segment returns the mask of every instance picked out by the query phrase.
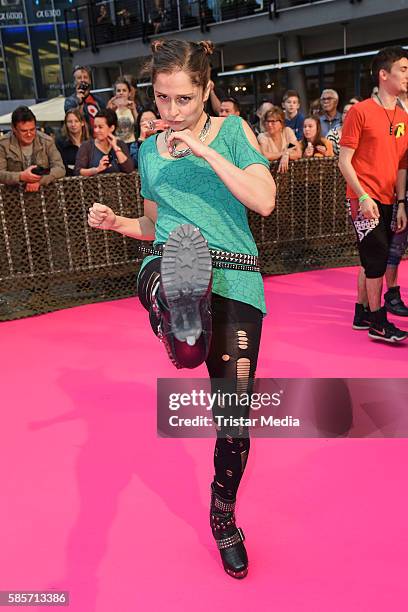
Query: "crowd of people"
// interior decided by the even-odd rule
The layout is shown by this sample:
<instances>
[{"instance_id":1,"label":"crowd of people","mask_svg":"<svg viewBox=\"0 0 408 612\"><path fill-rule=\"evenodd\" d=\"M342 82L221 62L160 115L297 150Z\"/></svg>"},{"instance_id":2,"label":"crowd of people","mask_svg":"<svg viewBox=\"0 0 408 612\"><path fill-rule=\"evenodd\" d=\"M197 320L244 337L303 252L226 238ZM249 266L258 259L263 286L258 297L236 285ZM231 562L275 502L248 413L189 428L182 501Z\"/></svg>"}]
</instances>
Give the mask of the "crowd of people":
<instances>
[{"instance_id":1,"label":"crowd of people","mask_svg":"<svg viewBox=\"0 0 408 612\"><path fill-rule=\"evenodd\" d=\"M113 94L107 103L92 91L92 81L91 70L85 66L76 66L73 71L74 93L65 99L65 117L59 137L52 143L52 132L47 134L38 129L33 133L28 131L28 141L36 142L29 166L25 165L30 156L19 155L23 183L28 176L27 192L62 176L92 176L98 174L116 172L130 172L138 168L138 157L141 144L150 136L161 132L162 125L155 105L140 106L137 99L137 80L131 75L125 75L118 78L113 86ZM255 120L248 122L256 136L262 153L270 162L278 161L278 172L287 172L290 161L306 157L328 157L339 154L342 124L348 111L357 100L351 100L344 107L342 115L338 110L339 96L334 90L327 89L322 92L317 112L313 101L308 116L302 115L300 95L294 90L287 90L279 107L265 100L256 111ZM242 116L239 100L234 97L216 95L213 81L210 81L209 105L217 117ZM27 122L26 130L37 128L35 116L25 107L19 107L13 114L11 132L8 136L15 144L28 150L27 137L21 138L22 123ZM39 142L46 143L49 157L38 159ZM6 160L1 158L6 146L7 139L0 150L0 166L4 166ZM49 171L56 162L66 171ZM10 177L5 176L0 182L10 182ZM5 166L3 172L10 170Z\"/></svg>"}]
</instances>

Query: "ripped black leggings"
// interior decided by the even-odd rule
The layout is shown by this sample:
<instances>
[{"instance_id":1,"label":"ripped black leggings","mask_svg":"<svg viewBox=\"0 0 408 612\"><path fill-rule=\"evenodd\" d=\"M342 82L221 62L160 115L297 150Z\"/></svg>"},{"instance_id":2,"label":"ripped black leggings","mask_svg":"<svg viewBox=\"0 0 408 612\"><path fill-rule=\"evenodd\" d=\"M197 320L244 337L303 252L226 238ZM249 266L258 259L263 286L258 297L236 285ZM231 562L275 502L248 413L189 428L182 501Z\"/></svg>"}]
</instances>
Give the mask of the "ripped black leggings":
<instances>
[{"instance_id":1,"label":"ripped black leggings","mask_svg":"<svg viewBox=\"0 0 408 612\"><path fill-rule=\"evenodd\" d=\"M237 393L250 393L257 365L263 318L261 311L245 303L212 294L212 338L209 353L206 362L207 369L211 379L225 379L228 386L228 391L233 390ZM235 499L248 457L250 446L249 430L244 427L229 428L222 425L217 430L217 437L214 453L214 487L216 492L225 499L231 500ZM143 306L150 312L151 306L152 294L160 280L160 259L157 258L148 263L139 275L138 286L138 295ZM247 416L248 408L240 408L237 412L237 416ZM218 405L213 411L213 416L220 413ZM153 324L153 330L157 335L157 327ZM218 383L213 392L220 390Z\"/></svg>"}]
</instances>

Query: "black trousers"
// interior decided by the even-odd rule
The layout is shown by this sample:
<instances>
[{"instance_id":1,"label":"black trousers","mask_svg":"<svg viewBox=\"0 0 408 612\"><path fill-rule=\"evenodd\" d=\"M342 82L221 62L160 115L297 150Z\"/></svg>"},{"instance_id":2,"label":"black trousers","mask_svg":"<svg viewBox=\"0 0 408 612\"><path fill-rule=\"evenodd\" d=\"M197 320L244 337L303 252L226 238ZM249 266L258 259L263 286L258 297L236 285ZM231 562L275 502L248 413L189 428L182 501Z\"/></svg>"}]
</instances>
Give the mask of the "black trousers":
<instances>
[{"instance_id":1,"label":"black trousers","mask_svg":"<svg viewBox=\"0 0 408 612\"><path fill-rule=\"evenodd\" d=\"M233 391L238 394L251 393L257 365L263 318L262 312L254 307L236 300L226 298L212 293L211 305L212 311L212 338L206 364L209 375L215 386L212 392L221 391L218 379L224 379L226 392ZM247 462L250 446L249 430L244 427L231 427L221 424L217 429L217 437L214 453L214 487L217 493L226 499L234 500ZM151 313L152 296L160 281L160 265L161 259L157 258L148 263L139 275L138 294L142 305ZM236 406L236 416L247 416L249 409ZM213 417L221 413L224 407L218 405L213 408ZM157 329L152 316L151 319L153 331L157 334ZM190 347L193 356L194 347ZM234 406L230 409L234 412Z\"/></svg>"}]
</instances>

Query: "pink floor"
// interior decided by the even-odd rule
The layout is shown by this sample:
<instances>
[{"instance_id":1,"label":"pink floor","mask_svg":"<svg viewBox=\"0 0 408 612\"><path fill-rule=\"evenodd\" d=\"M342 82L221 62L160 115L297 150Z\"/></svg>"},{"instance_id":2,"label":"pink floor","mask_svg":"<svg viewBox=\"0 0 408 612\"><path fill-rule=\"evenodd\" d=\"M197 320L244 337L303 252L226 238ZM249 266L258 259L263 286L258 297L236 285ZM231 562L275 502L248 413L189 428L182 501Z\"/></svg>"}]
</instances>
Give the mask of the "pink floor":
<instances>
[{"instance_id":1,"label":"pink floor","mask_svg":"<svg viewBox=\"0 0 408 612\"><path fill-rule=\"evenodd\" d=\"M0 357L2 412L0 434L0 590L70 590L71 612L195 611L272 610L279 612L400 612L407 610L407 441L395 439L254 440L238 508L238 523L245 528L251 569L246 581L235 581L223 573L208 527L208 486L212 473L212 440L163 440L155 434L155 378L175 375L160 345L153 339L143 311L136 298L77 308L0 325L1 352ZM356 270L349 268L269 278L265 281L270 316L265 321L258 375L265 377L407 377L408 344L396 347L369 342L365 332L353 332L350 327ZM401 265L401 285L408 288L408 261Z\"/></svg>"}]
</instances>

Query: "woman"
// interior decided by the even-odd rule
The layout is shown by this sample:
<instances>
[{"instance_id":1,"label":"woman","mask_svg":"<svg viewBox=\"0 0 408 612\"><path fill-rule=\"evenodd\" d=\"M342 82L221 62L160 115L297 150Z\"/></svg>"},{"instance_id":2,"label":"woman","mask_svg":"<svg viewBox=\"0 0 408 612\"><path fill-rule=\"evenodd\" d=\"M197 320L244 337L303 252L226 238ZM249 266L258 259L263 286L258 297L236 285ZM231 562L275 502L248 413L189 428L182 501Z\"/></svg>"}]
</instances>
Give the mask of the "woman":
<instances>
[{"instance_id":1,"label":"woman","mask_svg":"<svg viewBox=\"0 0 408 612\"><path fill-rule=\"evenodd\" d=\"M334 155L339 155L340 149L340 143L342 131L342 126L338 127L330 130L327 135L327 139L332 143ZM357 102L350 102L345 105L343 110L342 117L342 123L343 125L349 109Z\"/></svg>"},{"instance_id":2,"label":"woman","mask_svg":"<svg viewBox=\"0 0 408 612\"><path fill-rule=\"evenodd\" d=\"M57 141L56 145L61 155L66 171L66 176L73 176L77 155L80 147L83 142L89 139L89 131L86 122L78 109L71 109L66 113L62 130L62 138Z\"/></svg>"},{"instance_id":3,"label":"woman","mask_svg":"<svg viewBox=\"0 0 408 612\"><path fill-rule=\"evenodd\" d=\"M303 157L307 158L316 157L333 157L333 150L332 143L327 139L321 136L321 126L319 118L316 115L305 117L303 129L303 139L301 143L303 153Z\"/></svg>"},{"instance_id":4,"label":"woman","mask_svg":"<svg viewBox=\"0 0 408 612\"><path fill-rule=\"evenodd\" d=\"M116 131L116 136L127 144L135 142L135 123L137 119L137 113L135 103L130 98L131 88L129 83L123 78L119 78L115 83L115 96L114 101L118 124Z\"/></svg>"},{"instance_id":5,"label":"woman","mask_svg":"<svg viewBox=\"0 0 408 612\"><path fill-rule=\"evenodd\" d=\"M265 126L265 132L259 134L257 138L260 145L262 154L270 161L279 161L278 172L282 173L287 172L289 165L289 160L296 160L301 158L302 154L300 145L293 130L289 127L285 127L285 116L283 110L274 105L271 110L267 110L262 119Z\"/></svg>"},{"instance_id":6,"label":"woman","mask_svg":"<svg viewBox=\"0 0 408 612\"><path fill-rule=\"evenodd\" d=\"M162 122L158 122L158 117L155 111L151 108L147 107L140 109L135 126L136 138L135 142L130 145L130 154L134 162L136 169L138 166L138 156L140 147L145 140L150 136L157 133L160 128L158 126Z\"/></svg>"},{"instance_id":7,"label":"woman","mask_svg":"<svg viewBox=\"0 0 408 612\"><path fill-rule=\"evenodd\" d=\"M320 116L322 111L321 106L320 98L318 98L311 101L309 108L309 115L313 115Z\"/></svg>"},{"instance_id":8,"label":"woman","mask_svg":"<svg viewBox=\"0 0 408 612\"><path fill-rule=\"evenodd\" d=\"M83 176L93 176L100 173L122 172L129 173L134 170L134 164L129 154L126 144L116 138L115 133L117 125L117 117L114 111L110 109L100 110L95 116L94 123L94 139L91 139L81 144L77 156L74 173Z\"/></svg>"},{"instance_id":9,"label":"woman","mask_svg":"<svg viewBox=\"0 0 408 612\"><path fill-rule=\"evenodd\" d=\"M174 364L178 367L195 367L205 360L210 377L239 393L250 393L257 362L265 304L262 278L256 263L256 246L248 225L247 208L267 217L275 206L275 185L269 171L269 162L260 154L256 139L248 125L239 116L209 117L203 109L210 92L210 56L214 46L209 42L191 43L186 41L163 39L152 43L151 77L157 107L167 130L147 139L140 149L139 167L146 214L138 219L119 217L108 207L95 202L90 210L88 220L90 227L113 230L140 239L155 239L156 254L144 260L138 281L138 291L141 302L149 312L152 329L163 341ZM231 428L222 423L217 430L217 439L214 454L215 477L211 487L212 491L210 520L213 534L219 548L225 571L236 579L247 575L248 562L242 532L236 528L234 510L237 491L245 467L250 445L247 427ZM247 266L232 263L239 253L246 253ZM214 419L221 407L215 406ZM241 406L232 408L238 414ZM210 254L205 239L214 253Z\"/></svg>"}]
</instances>

